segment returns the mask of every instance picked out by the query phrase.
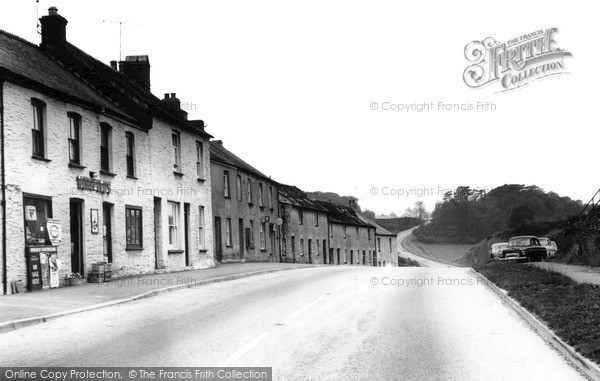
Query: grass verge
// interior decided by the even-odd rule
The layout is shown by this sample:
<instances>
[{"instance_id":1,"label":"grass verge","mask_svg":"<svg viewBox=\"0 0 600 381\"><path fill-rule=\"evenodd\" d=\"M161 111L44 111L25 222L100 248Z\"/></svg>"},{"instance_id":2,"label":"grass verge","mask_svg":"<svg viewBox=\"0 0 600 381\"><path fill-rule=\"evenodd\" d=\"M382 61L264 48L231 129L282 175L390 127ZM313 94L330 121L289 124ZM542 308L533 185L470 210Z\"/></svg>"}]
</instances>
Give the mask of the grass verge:
<instances>
[{"instance_id":1,"label":"grass verge","mask_svg":"<svg viewBox=\"0 0 600 381\"><path fill-rule=\"evenodd\" d=\"M518 301L521 305L540 319L562 339L583 355L596 363L600 365L600 308L600 286L589 284L579 284L559 273L543 270L530 265L507 262L494 262L475 269L499 287L507 291L509 296Z\"/></svg>"}]
</instances>

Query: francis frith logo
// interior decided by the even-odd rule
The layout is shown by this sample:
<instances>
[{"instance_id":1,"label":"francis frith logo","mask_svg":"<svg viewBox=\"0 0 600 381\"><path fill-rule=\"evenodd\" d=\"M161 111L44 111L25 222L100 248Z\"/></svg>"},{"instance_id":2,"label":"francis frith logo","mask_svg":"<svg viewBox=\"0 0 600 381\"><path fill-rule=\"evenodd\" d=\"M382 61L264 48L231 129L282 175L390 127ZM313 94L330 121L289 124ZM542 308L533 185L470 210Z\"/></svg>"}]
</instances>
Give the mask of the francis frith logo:
<instances>
[{"instance_id":1,"label":"francis frith logo","mask_svg":"<svg viewBox=\"0 0 600 381\"><path fill-rule=\"evenodd\" d=\"M541 29L512 39L502 44L491 37L486 38L481 41L473 41L466 45L464 53L467 60L471 63L465 70L463 74L464 81L470 88L478 88L498 82L501 86L500 92L513 90L529 84L536 80L546 77L566 74L564 58L572 55L569 51L559 48L555 38L558 28L550 28L545 30Z\"/></svg>"}]
</instances>

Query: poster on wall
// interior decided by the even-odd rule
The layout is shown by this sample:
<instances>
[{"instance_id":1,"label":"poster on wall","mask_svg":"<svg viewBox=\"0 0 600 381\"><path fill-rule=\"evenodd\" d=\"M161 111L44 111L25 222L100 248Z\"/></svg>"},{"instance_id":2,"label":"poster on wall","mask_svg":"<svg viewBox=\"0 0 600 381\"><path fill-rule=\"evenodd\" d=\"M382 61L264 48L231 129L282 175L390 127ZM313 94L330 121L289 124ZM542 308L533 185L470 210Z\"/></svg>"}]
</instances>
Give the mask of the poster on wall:
<instances>
[{"instance_id":1,"label":"poster on wall","mask_svg":"<svg viewBox=\"0 0 600 381\"><path fill-rule=\"evenodd\" d=\"M62 241L62 232L61 223L59 220L53 219L46 219L46 225L49 239L52 245L56 246L56 245Z\"/></svg>"},{"instance_id":2,"label":"poster on wall","mask_svg":"<svg viewBox=\"0 0 600 381\"><path fill-rule=\"evenodd\" d=\"M98 234L99 232L99 224L98 209L90 209L90 215L91 233L94 234Z\"/></svg>"}]
</instances>

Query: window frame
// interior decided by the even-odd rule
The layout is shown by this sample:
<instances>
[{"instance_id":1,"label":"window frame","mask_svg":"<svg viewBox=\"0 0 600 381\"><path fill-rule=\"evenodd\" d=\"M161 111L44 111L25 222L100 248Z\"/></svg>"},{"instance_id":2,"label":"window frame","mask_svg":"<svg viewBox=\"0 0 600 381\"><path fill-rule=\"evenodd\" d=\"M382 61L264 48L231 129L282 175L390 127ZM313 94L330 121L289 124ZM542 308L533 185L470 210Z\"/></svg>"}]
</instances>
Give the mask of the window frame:
<instances>
[{"instance_id":1,"label":"window frame","mask_svg":"<svg viewBox=\"0 0 600 381\"><path fill-rule=\"evenodd\" d=\"M67 114L69 121L68 149L69 165L81 166L83 161L82 152L82 116L74 112L68 112ZM72 148L75 148L76 152L76 160L72 158ZM73 131L75 131L76 137L71 136Z\"/></svg>"},{"instance_id":2,"label":"window frame","mask_svg":"<svg viewBox=\"0 0 600 381\"><path fill-rule=\"evenodd\" d=\"M229 170L224 169L226 170L223 170L223 194L225 198L230 198L231 196Z\"/></svg>"},{"instance_id":3,"label":"window frame","mask_svg":"<svg viewBox=\"0 0 600 381\"><path fill-rule=\"evenodd\" d=\"M199 250L206 250L206 242L205 219L205 206L200 205L198 208L198 214L199 212L198 219L198 244Z\"/></svg>"},{"instance_id":4,"label":"window frame","mask_svg":"<svg viewBox=\"0 0 600 381\"><path fill-rule=\"evenodd\" d=\"M247 197L248 205L252 206L253 204L253 200L252 183L252 179L248 177L247 180Z\"/></svg>"},{"instance_id":5,"label":"window frame","mask_svg":"<svg viewBox=\"0 0 600 381\"><path fill-rule=\"evenodd\" d=\"M113 129L111 125L105 122L100 122L100 171L103 172L110 173L112 169L113 165L112 158L112 133Z\"/></svg>"},{"instance_id":6,"label":"window frame","mask_svg":"<svg viewBox=\"0 0 600 381\"><path fill-rule=\"evenodd\" d=\"M260 249L264 251L266 250L266 222L262 221L264 222L260 222L259 238L260 242Z\"/></svg>"},{"instance_id":7,"label":"window frame","mask_svg":"<svg viewBox=\"0 0 600 381\"><path fill-rule=\"evenodd\" d=\"M181 205L179 202L171 201L167 201L167 215L168 237L168 244L169 250L175 251L182 250L181 245L180 229ZM172 212L177 212L175 213L172 216ZM172 237L176 238L172 241Z\"/></svg>"},{"instance_id":8,"label":"window frame","mask_svg":"<svg viewBox=\"0 0 600 381\"><path fill-rule=\"evenodd\" d=\"M125 204L126 216L125 220L126 234L126 250L143 250L143 209L141 206L131 205ZM132 227L139 231L139 243L129 243L129 231ZM136 211L134 217L137 222L137 212L139 212L139 224L136 226L130 226L130 211Z\"/></svg>"},{"instance_id":9,"label":"window frame","mask_svg":"<svg viewBox=\"0 0 600 381\"><path fill-rule=\"evenodd\" d=\"M36 98L31 98L32 116L33 117L31 130L32 148L32 157L38 159L47 160L47 144L46 140L47 134L47 129L46 110L47 106L45 102Z\"/></svg>"},{"instance_id":10,"label":"window frame","mask_svg":"<svg viewBox=\"0 0 600 381\"><path fill-rule=\"evenodd\" d=\"M200 141L196 141L196 166L197 178L200 180L204 180L204 147L202 142Z\"/></svg>"},{"instance_id":11,"label":"window frame","mask_svg":"<svg viewBox=\"0 0 600 381\"><path fill-rule=\"evenodd\" d=\"M126 176L130 178L136 178L136 158L135 141L135 137L134 133L130 131L125 131L125 141L126 147L125 151L126 161ZM131 162L131 173L130 170L130 160ZM131 153L129 152L131 147Z\"/></svg>"},{"instance_id":12,"label":"window frame","mask_svg":"<svg viewBox=\"0 0 600 381\"><path fill-rule=\"evenodd\" d=\"M238 202L242 202L243 201L242 186L242 177L239 173L236 177L236 184L237 196L237 200Z\"/></svg>"},{"instance_id":13,"label":"window frame","mask_svg":"<svg viewBox=\"0 0 600 381\"><path fill-rule=\"evenodd\" d=\"M171 136L173 152L173 168L174 172L178 173L182 173L181 152L181 133L177 130L172 130L172 136Z\"/></svg>"},{"instance_id":14,"label":"window frame","mask_svg":"<svg viewBox=\"0 0 600 381\"><path fill-rule=\"evenodd\" d=\"M259 208L264 208L264 186L262 182L259 182L258 185L258 193L259 191L258 197Z\"/></svg>"}]
</instances>

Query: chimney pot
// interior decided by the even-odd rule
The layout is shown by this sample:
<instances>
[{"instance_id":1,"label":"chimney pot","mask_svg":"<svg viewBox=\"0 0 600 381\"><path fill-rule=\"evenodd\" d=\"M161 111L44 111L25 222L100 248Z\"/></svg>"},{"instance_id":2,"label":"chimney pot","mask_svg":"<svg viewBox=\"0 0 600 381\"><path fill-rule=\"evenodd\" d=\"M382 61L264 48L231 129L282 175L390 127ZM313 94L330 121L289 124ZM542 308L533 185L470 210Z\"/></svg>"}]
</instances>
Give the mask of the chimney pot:
<instances>
[{"instance_id":1,"label":"chimney pot","mask_svg":"<svg viewBox=\"0 0 600 381\"><path fill-rule=\"evenodd\" d=\"M165 93L164 95L165 99L169 99L170 98L170 94L169 93Z\"/></svg>"},{"instance_id":2,"label":"chimney pot","mask_svg":"<svg viewBox=\"0 0 600 381\"><path fill-rule=\"evenodd\" d=\"M116 60L112 60L111 62L110 60L110 65L112 69L117 70L118 70L117 67L117 62Z\"/></svg>"},{"instance_id":3,"label":"chimney pot","mask_svg":"<svg viewBox=\"0 0 600 381\"><path fill-rule=\"evenodd\" d=\"M171 98L176 98L176 93L171 93Z\"/></svg>"},{"instance_id":4,"label":"chimney pot","mask_svg":"<svg viewBox=\"0 0 600 381\"><path fill-rule=\"evenodd\" d=\"M48 9L48 14L52 16L56 16L58 13L58 8L54 6L53 6Z\"/></svg>"}]
</instances>

